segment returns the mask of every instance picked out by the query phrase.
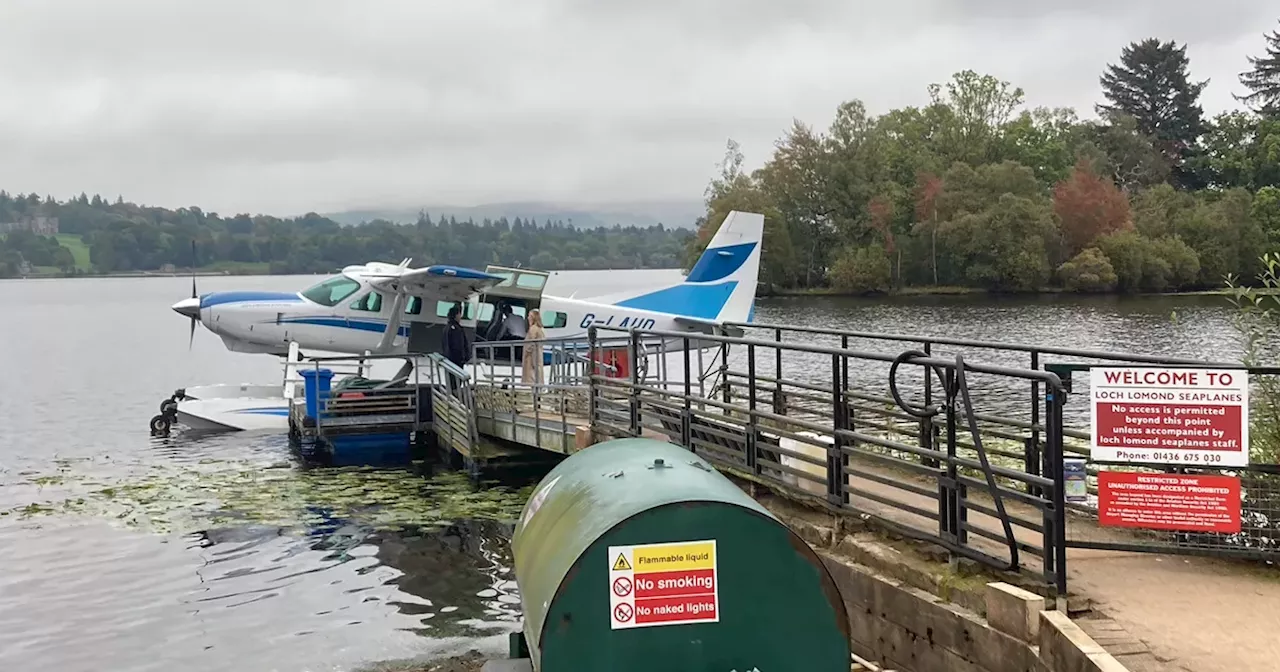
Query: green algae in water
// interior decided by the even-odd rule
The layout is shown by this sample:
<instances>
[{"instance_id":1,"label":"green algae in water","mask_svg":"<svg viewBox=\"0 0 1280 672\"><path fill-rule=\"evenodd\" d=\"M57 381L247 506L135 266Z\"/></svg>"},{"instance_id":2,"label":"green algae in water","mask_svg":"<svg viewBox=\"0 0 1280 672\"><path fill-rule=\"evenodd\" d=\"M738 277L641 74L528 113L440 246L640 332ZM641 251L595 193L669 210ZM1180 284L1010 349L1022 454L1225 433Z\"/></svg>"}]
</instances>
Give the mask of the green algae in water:
<instances>
[{"instance_id":1,"label":"green algae in water","mask_svg":"<svg viewBox=\"0 0 1280 672\"><path fill-rule=\"evenodd\" d=\"M159 532L192 532L213 526L254 524L290 528L307 528L339 520L362 523L384 530L439 526L461 519L516 520L533 485L517 489L498 486L475 489L465 474L448 473L426 478L408 471L358 467L298 470L286 465L261 466L248 464L202 461L199 465L180 467L154 465L145 476L103 484L101 475L78 478L61 463L58 476L31 476L26 482L39 486L56 484L77 492L61 501L36 502L0 512L11 517L27 518L49 515L89 515Z\"/></svg>"}]
</instances>

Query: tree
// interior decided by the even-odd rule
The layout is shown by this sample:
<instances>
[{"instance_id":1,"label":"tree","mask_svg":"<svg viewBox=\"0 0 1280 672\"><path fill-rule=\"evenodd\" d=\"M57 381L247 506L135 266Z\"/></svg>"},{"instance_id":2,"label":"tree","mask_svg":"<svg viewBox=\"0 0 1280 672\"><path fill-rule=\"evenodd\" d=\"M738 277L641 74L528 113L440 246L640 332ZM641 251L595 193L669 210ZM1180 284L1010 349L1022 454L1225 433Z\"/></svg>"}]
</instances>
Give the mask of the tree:
<instances>
[{"instance_id":1,"label":"tree","mask_svg":"<svg viewBox=\"0 0 1280 672\"><path fill-rule=\"evenodd\" d=\"M944 184L941 178L936 175L922 172L917 179L916 221L916 231L924 230L929 238L930 264L932 271L932 281L935 286L939 285L937 247L938 219L937 201L944 188Z\"/></svg>"},{"instance_id":2,"label":"tree","mask_svg":"<svg viewBox=\"0 0 1280 672\"><path fill-rule=\"evenodd\" d=\"M849 247L839 255L832 266L830 274L832 287L845 292L860 294L887 292L890 288L892 281L892 268L885 249L877 244L856 248Z\"/></svg>"},{"instance_id":3,"label":"tree","mask_svg":"<svg viewBox=\"0 0 1280 672\"><path fill-rule=\"evenodd\" d=\"M956 163L944 178L945 188L938 201L938 210L945 223L940 225L940 239L950 258L955 277L963 283L996 291L1026 292L1040 289L1048 278L1049 270L1046 241L1054 232L1051 208L1031 170L1012 161L972 168L964 163Z\"/></svg>"},{"instance_id":4,"label":"tree","mask_svg":"<svg viewBox=\"0 0 1280 672\"><path fill-rule=\"evenodd\" d=\"M1267 241L1268 251L1280 250L1280 187L1267 186L1261 189L1255 194L1251 211L1251 218L1261 229Z\"/></svg>"},{"instance_id":5,"label":"tree","mask_svg":"<svg viewBox=\"0 0 1280 672\"><path fill-rule=\"evenodd\" d=\"M1114 289L1117 282L1117 276L1109 260L1097 247L1089 247L1058 268L1058 275L1065 288L1074 292L1108 292Z\"/></svg>"},{"instance_id":6,"label":"tree","mask_svg":"<svg viewBox=\"0 0 1280 672\"><path fill-rule=\"evenodd\" d=\"M1217 116L1203 142L1204 153L1199 159L1199 169L1213 186L1224 189L1239 187L1255 191L1268 186L1280 186L1280 113L1270 117L1241 111L1232 111Z\"/></svg>"},{"instance_id":7,"label":"tree","mask_svg":"<svg viewBox=\"0 0 1280 672\"><path fill-rule=\"evenodd\" d=\"M1200 138L1207 131L1198 99L1208 81L1192 82L1189 76L1185 45L1179 46L1174 41L1162 42L1154 37L1127 45L1122 51L1120 65L1111 64L1101 77L1103 91L1110 104L1099 104L1096 110L1105 117L1123 114L1134 118L1141 133L1155 138L1157 146L1170 162L1178 186L1188 189L1199 188L1195 174L1186 168L1185 163L1194 153Z\"/></svg>"},{"instance_id":8,"label":"tree","mask_svg":"<svg viewBox=\"0 0 1280 672\"><path fill-rule=\"evenodd\" d=\"M1108 179L1099 177L1087 160L1081 159L1075 167L1070 177L1056 185L1053 194L1054 210L1058 218L1066 258L1074 257L1091 244L1098 236L1131 227L1128 198Z\"/></svg>"},{"instance_id":9,"label":"tree","mask_svg":"<svg viewBox=\"0 0 1280 672\"><path fill-rule=\"evenodd\" d=\"M1108 175L1122 189L1129 192L1136 192L1166 182L1170 174L1170 165L1166 157L1156 148L1154 139L1138 130L1137 121L1129 115L1114 115L1104 124L1086 124L1083 134L1086 138L1077 149L1077 158L1085 158L1089 160L1098 174Z\"/></svg>"},{"instance_id":10,"label":"tree","mask_svg":"<svg viewBox=\"0 0 1280 672\"><path fill-rule=\"evenodd\" d=\"M1247 57L1252 69L1240 74L1240 82L1251 92L1243 96L1234 97L1269 117L1280 115L1280 29L1263 36L1267 42L1266 55L1262 57Z\"/></svg>"},{"instance_id":11,"label":"tree","mask_svg":"<svg viewBox=\"0 0 1280 672\"><path fill-rule=\"evenodd\" d=\"M989 75L981 75L971 70L964 70L954 75L946 85L946 96L941 95L943 87L937 84L930 85L931 107L945 111L948 123L943 124L939 138L945 154L949 159L982 164L996 159L994 149L1013 113L1023 102L1024 90Z\"/></svg>"}]
</instances>

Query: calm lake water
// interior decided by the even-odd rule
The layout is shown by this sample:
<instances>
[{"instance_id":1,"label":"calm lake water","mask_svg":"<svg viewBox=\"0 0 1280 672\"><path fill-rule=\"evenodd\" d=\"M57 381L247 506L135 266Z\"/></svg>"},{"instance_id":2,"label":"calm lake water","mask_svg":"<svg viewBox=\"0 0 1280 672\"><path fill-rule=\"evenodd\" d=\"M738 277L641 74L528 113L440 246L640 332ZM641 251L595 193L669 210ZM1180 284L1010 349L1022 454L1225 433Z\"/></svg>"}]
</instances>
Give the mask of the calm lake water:
<instances>
[{"instance_id":1,"label":"calm lake water","mask_svg":"<svg viewBox=\"0 0 1280 672\"><path fill-rule=\"evenodd\" d=\"M280 374L273 358L227 353L217 339L201 328L188 352L187 322L168 307L190 293L190 278L0 281L0 578L0 669L17 671L146 670L352 670L375 661L432 657L474 648L504 650L506 634L518 628L519 611L507 541L528 483L513 483L475 493L453 474L428 479L401 471L303 469L291 457L284 437L240 434L150 439L144 427L173 389L203 382L274 382ZM914 333L1227 360L1240 356L1225 300L1213 297L992 299L979 296L878 300L807 298L760 300L757 321L885 332ZM672 274L606 272L557 276L551 288L599 295L633 282L660 283ZM240 288L295 290L318 280L313 277L200 277L200 292ZM830 368L818 356L797 367L817 373ZM868 342L853 346L896 353L902 346Z\"/></svg>"}]
</instances>

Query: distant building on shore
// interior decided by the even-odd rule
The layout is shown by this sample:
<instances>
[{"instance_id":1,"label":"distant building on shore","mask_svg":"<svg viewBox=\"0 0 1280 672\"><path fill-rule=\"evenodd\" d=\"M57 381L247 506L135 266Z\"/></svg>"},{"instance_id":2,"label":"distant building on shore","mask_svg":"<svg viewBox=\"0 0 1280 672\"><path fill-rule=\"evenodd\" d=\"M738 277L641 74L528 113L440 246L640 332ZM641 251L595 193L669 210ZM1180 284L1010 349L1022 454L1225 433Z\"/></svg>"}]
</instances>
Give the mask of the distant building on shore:
<instances>
[{"instance_id":1,"label":"distant building on shore","mask_svg":"<svg viewBox=\"0 0 1280 672\"><path fill-rule=\"evenodd\" d=\"M18 231L29 231L35 234L45 236L53 236L59 234L59 221L57 217L37 216L27 216L15 222L0 222L0 234Z\"/></svg>"}]
</instances>

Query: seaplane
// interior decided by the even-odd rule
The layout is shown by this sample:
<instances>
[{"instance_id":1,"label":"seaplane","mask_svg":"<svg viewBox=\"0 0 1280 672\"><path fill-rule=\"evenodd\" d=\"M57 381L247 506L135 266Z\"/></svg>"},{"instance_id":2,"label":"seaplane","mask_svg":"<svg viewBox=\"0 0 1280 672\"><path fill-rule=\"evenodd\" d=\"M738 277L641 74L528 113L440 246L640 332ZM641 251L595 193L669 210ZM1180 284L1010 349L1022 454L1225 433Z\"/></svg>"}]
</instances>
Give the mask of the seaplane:
<instances>
[{"instance_id":1,"label":"seaplane","mask_svg":"<svg viewBox=\"0 0 1280 672\"><path fill-rule=\"evenodd\" d=\"M553 296L544 291L549 272L492 265L482 270L439 264L410 269L408 259L398 264L378 262L350 266L299 292L231 291L197 294L193 278L192 296L175 303L171 309L190 320L192 340L198 323L221 339L228 351L285 357L284 385L226 384L184 388L161 402L161 414L151 419L152 434L168 433L171 422L200 430L288 430L289 402L297 388L289 376L291 366L297 366L304 350L341 355L403 355L421 357L441 352L449 311L458 306L459 322L473 344L483 345L492 325L507 311L523 319L531 310L539 310L548 342L584 341L592 325L618 330L677 332L682 335L654 348L668 356L670 347L706 348L711 342L693 339L699 334L741 334L732 324L752 321L763 237L763 214L731 211L687 275L678 283L584 298ZM482 365L479 355L467 367Z\"/></svg>"}]
</instances>

